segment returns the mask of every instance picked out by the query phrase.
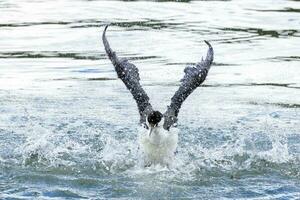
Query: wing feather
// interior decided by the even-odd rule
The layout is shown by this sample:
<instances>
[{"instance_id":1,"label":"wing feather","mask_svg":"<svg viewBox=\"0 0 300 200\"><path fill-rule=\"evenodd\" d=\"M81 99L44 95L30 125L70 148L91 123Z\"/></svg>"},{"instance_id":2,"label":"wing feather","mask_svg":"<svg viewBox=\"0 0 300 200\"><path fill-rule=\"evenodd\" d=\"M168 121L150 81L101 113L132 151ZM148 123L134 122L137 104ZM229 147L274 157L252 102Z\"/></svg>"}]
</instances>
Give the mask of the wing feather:
<instances>
[{"instance_id":1,"label":"wing feather","mask_svg":"<svg viewBox=\"0 0 300 200\"><path fill-rule=\"evenodd\" d=\"M213 61L214 54L213 49L209 42L205 41L209 48L207 54L206 59L199 62L196 66L192 67L186 67L184 70L184 74L185 72L183 79L181 79L181 84L179 88L171 99L171 103L168 107L166 112L164 114L165 121L164 122L164 129L169 130L169 129L173 124L177 122L177 117L180 109L183 103L188 96L198 87L203 83L206 78L211 65Z\"/></svg>"},{"instance_id":2,"label":"wing feather","mask_svg":"<svg viewBox=\"0 0 300 200\"><path fill-rule=\"evenodd\" d=\"M108 27L108 25L107 25L104 30L102 37L102 38L106 53L111 61L115 68L118 78L120 78L125 85L126 87L131 93L137 104L140 116L140 123L146 125L146 116L153 110L148 96L140 84L140 80L138 68L133 64L129 62L126 58L120 59L118 57L114 51L112 50L106 37L106 31Z\"/></svg>"}]
</instances>

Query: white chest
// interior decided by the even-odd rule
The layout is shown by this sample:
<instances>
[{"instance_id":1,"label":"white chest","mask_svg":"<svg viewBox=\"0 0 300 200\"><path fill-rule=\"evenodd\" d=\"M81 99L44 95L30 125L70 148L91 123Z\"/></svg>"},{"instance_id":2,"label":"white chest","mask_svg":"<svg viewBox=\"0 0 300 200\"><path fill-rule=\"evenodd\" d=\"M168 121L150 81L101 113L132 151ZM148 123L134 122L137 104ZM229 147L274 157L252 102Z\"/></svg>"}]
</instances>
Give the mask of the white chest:
<instances>
[{"instance_id":1,"label":"white chest","mask_svg":"<svg viewBox=\"0 0 300 200\"><path fill-rule=\"evenodd\" d=\"M161 127L155 127L149 135L149 131L145 131L140 138L140 145L143 152L144 153L145 165L157 164L166 165L170 165L173 160L174 156L177 146L178 138L178 134L177 129L173 129L172 131L167 131L165 130Z\"/></svg>"}]
</instances>

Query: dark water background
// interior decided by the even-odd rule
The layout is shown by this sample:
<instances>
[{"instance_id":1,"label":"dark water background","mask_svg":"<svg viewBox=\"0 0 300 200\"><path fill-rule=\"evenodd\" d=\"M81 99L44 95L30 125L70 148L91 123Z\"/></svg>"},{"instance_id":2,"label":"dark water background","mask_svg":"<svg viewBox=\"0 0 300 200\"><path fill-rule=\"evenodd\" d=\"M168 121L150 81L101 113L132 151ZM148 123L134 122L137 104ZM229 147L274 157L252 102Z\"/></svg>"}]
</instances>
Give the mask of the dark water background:
<instances>
[{"instance_id":1,"label":"dark water background","mask_svg":"<svg viewBox=\"0 0 300 200\"><path fill-rule=\"evenodd\" d=\"M50 1L0 0L0 199L176 199L300 199L300 9L300 2L295 0L187 1L99 1L71 0ZM164 110L177 88L185 66L198 62L208 49L203 40L209 40L215 49L215 61L205 84L191 95L182 107L179 118L179 149L174 167L170 170L160 167L144 169L139 164L140 158L136 141L139 133L136 105L122 83L118 80L111 64L105 55L100 37L106 23L111 23L107 36L113 48L122 56L126 56L139 67L142 83L156 109Z\"/></svg>"}]
</instances>

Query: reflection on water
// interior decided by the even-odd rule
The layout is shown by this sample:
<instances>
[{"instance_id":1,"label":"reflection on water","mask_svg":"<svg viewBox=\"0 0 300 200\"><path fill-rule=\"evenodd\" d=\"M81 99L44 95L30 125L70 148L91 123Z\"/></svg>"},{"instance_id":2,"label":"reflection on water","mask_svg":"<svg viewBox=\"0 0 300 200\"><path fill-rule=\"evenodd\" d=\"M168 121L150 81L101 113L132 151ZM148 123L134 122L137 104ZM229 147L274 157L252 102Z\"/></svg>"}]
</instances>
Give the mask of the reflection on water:
<instances>
[{"instance_id":1,"label":"reflection on water","mask_svg":"<svg viewBox=\"0 0 300 200\"><path fill-rule=\"evenodd\" d=\"M300 91L299 66L300 38L299 1L292 0L264 1L195 1L184 0L170 1L166 0L150 1L16 1L0 1L0 119L0 199L31 199L35 198L50 199L107 199L112 198L135 199L171 199L180 198L203 199L297 199L300 195L300 144ZM185 66L197 63L208 49L202 40L209 40L215 49L215 61L206 82L191 95L182 107L179 118L179 147L176 161L171 169L156 167L144 169L140 164L141 156L136 141L140 133L136 105L129 93L117 77L111 64L105 55L101 40L102 28L107 24L111 24L107 36L120 57L126 57L139 67L141 81L155 108L164 111L179 84Z\"/></svg>"}]
</instances>

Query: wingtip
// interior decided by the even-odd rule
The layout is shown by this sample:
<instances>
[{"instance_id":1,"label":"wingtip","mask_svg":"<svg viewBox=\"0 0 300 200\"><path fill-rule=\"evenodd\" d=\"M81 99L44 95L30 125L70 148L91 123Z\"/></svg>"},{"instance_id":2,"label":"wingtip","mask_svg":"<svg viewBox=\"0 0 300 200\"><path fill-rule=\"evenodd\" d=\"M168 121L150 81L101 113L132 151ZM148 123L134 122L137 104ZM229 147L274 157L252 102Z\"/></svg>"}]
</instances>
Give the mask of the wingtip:
<instances>
[{"instance_id":1,"label":"wingtip","mask_svg":"<svg viewBox=\"0 0 300 200\"><path fill-rule=\"evenodd\" d=\"M213 62L214 56L214 51L211 45L208 41L204 40L204 41L208 46L209 48L207 54L206 60L208 60L210 64Z\"/></svg>"},{"instance_id":2,"label":"wingtip","mask_svg":"<svg viewBox=\"0 0 300 200\"><path fill-rule=\"evenodd\" d=\"M109 26L109 24L107 24L106 26L105 24L104 33L106 31Z\"/></svg>"},{"instance_id":3,"label":"wingtip","mask_svg":"<svg viewBox=\"0 0 300 200\"><path fill-rule=\"evenodd\" d=\"M203 41L210 47L208 48L212 48L211 44L206 40Z\"/></svg>"},{"instance_id":4,"label":"wingtip","mask_svg":"<svg viewBox=\"0 0 300 200\"><path fill-rule=\"evenodd\" d=\"M107 26L106 24L103 32L103 36L105 36L106 31L109 25L108 23Z\"/></svg>"}]
</instances>

